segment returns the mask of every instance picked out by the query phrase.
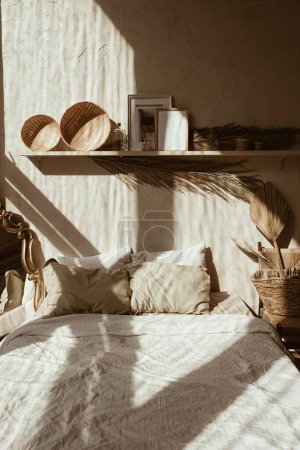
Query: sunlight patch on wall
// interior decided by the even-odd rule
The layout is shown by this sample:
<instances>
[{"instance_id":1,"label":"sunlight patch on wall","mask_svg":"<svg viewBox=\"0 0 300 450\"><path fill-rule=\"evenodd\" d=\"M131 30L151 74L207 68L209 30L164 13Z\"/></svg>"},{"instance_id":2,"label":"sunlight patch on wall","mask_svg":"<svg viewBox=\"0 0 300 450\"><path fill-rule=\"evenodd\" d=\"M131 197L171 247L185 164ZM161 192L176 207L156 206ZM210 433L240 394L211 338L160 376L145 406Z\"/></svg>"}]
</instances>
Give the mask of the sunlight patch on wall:
<instances>
[{"instance_id":1,"label":"sunlight patch on wall","mask_svg":"<svg viewBox=\"0 0 300 450\"><path fill-rule=\"evenodd\" d=\"M6 103L14 107L14 131L19 130L26 119L35 114L49 114L59 121L66 108L79 101L88 100L101 105L110 115L112 119L127 127L127 94L135 91L134 70L134 53L132 49L98 4L91 0L64 0L61 8L54 2L35 2L28 9L23 1L13 3L3 9L3 22L11 24L3 30L3 44L4 88L6 95ZM6 137L7 149L17 150L15 133L7 132ZM10 115L6 114L6 131L10 131L12 123ZM23 146L19 137L19 144Z\"/></svg>"},{"instance_id":2,"label":"sunlight patch on wall","mask_svg":"<svg viewBox=\"0 0 300 450\"><path fill-rule=\"evenodd\" d=\"M85 100L94 102L106 109L112 119L127 127L127 94L135 91L134 52L127 42L98 4L92 0L61 0L53 2L7 2L2 4L3 24L3 46L5 109L6 183L7 208L21 213L38 233L47 257L56 253L77 256L90 255L114 249L116 245L116 231L119 215L136 215L135 194L130 195L121 182L112 177L100 176L98 168L91 161L77 162L79 176L73 176L68 169L62 175L59 162L47 177L24 157L11 157L10 153L20 154L26 150L20 135L21 128L25 120L34 114L47 114L60 121L63 113L70 105ZM88 176L83 174L86 166Z\"/></svg>"}]
</instances>

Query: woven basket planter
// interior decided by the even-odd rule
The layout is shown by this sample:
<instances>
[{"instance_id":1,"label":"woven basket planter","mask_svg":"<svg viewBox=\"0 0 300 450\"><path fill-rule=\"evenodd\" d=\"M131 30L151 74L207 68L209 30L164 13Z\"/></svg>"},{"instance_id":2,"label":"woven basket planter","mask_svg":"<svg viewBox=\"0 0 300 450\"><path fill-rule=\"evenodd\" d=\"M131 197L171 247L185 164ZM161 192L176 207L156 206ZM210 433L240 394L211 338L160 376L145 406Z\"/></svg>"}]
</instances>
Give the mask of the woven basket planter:
<instances>
[{"instance_id":1,"label":"woven basket planter","mask_svg":"<svg viewBox=\"0 0 300 450\"><path fill-rule=\"evenodd\" d=\"M259 278L261 272L257 271L251 279L255 286L264 308L268 311L273 314L284 316L300 316L300 277L284 278L275 277L267 278Z\"/></svg>"},{"instance_id":2,"label":"woven basket planter","mask_svg":"<svg viewBox=\"0 0 300 450\"><path fill-rule=\"evenodd\" d=\"M21 132L21 136L23 141L27 147L33 151L41 151L66 150L70 150L70 147L63 141L58 123L51 117L46 115L35 115L26 120L22 128Z\"/></svg>"},{"instance_id":3,"label":"woven basket planter","mask_svg":"<svg viewBox=\"0 0 300 450\"><path fill-rule=\"evenodd\" d=\"M81 102L72 106L65 111L61 120L60 127L61 133L63 138L66 142L73 150L82 151L90 151L95 150L105 145L109 144L112 132L112 122L110 119L108 114L99 106L93 103L87 102Z\"/></svg>"}]
</instances>

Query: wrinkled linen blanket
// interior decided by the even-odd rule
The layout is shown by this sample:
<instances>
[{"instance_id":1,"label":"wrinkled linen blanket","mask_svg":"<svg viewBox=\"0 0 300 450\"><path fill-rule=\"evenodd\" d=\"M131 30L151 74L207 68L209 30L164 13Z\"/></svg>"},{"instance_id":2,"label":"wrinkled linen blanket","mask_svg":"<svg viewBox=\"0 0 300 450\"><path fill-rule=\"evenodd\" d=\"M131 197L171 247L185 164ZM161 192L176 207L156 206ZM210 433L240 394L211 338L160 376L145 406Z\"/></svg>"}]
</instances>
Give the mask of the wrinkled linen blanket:
<instances>
[{"instance_id":1,"label":"wrinkled linen blanket","mask_svg":"<svg viewBox=\"0 0 300 450\"><path fill-rule=\"evenodd\" d=\"M240 315L202 316L164 314L140 316L114 316L85 314L38 320L21 326L5 338L0 347L0 410L1 414L0 437L1 450L46 449L107 449L116 450L173 449L229 449L300 449L300 380L299 373L281 347L280 342L269 325L260 319Z\"/></svg>"}]
</instances>

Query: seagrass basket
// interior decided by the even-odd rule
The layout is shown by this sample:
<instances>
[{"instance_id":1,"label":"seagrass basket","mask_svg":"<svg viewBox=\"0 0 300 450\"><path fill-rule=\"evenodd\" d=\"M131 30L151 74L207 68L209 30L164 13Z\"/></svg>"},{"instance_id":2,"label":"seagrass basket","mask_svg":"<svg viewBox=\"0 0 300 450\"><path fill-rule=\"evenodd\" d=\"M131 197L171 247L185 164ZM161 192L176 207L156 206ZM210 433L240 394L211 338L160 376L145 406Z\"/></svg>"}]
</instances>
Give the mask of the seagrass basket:
<instances>
[{"instance_id":1,"label":"seagrass basket","mask_svg":"<svg viewBox=\"0 0 300 450\"><path fill-rule=\"evenodd\" d=\"M59 125L52 117L45 115L35 115L26 120L22 128L21 132L21 136L23 141L27 147L33 151L41 151L66 150L70 150L69 146L65 143L61 136L61 133Z\"/></svg>"},{"instance_id":2,"label":"seagrass basket","mask_svg":"<svg viewBox=\"0 0 300 450\"><path fill-rule=\"evenodd\" d=\"M66 110L61 119L60 128L62 136L65 141L73 150L82 151L92 151L110 143L112 132L112 122L108 114L99 106L90 102L81 102L75 104Z\"/></svg>"},{"instance_id":3,"label":"seagrass basket","mask_svg":"<svg viewBox=\"0 0 300 450\"><path fill-rule=\"evenodd\" d=\"M256 288L264 308L270 313L282 316L300 316L300 276L288 276L290 275L288 271L286 271L287 278L281 278L275 275L277 271L267 270L258 271L253 275L251 279ZM264 277L269 275L269 278Z\"/></svg>"}]
</instances>

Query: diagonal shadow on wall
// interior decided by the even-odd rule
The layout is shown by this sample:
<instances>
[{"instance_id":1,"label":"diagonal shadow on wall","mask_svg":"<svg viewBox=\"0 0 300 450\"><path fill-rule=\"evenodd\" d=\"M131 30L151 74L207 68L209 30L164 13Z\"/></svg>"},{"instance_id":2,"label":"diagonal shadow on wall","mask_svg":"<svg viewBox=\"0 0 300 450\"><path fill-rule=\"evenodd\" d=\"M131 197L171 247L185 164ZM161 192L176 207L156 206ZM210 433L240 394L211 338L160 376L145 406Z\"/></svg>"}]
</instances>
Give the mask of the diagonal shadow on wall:
<instances>
[{"instance_id":1,"label":"diagonal shadow on wall","mask_svg":"<svg viewBox=\"0 0 300 450\"><path fill-rule=\"evenodd\" d=\"M5 158L7 169L9 186L6 188L15 192L14 198L21 198L18 207L23 216L30 218L30 223L42 233L58 249L65 255L77 253L77 256L86 256L100 253L90 242L87 237L83 236L73 223L64 216L42 192L7 158ZM34 199L34 203L31 203L30 199L17 193L17 186L23 186L29 189L31 193L30 198Z\"/></svg>"}]
</instances>

